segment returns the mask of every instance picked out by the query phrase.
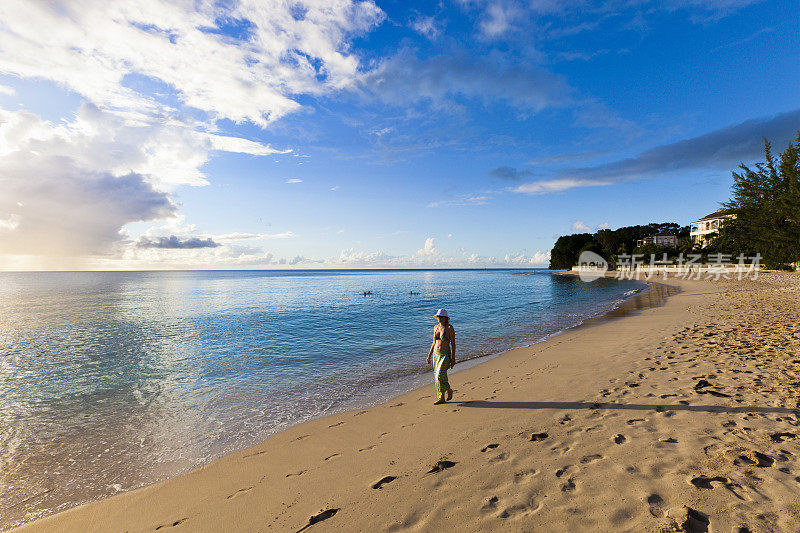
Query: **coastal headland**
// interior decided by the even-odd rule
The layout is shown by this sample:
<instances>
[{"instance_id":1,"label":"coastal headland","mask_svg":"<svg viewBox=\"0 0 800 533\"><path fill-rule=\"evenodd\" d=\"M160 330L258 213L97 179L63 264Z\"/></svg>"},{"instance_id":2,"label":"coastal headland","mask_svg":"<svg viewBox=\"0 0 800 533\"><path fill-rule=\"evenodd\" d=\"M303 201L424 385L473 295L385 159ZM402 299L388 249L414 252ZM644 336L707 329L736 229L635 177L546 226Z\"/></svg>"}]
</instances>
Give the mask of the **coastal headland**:
<instances>
[{"instance_id":1,"label":"coastal headland","mask_svg":"<svg viewBox=\"0 0 800 533\"><path fill-rule=\"evenodd\" d=\"M409 393L372 408L321 418L288 429L255 446L228 455L196 470L152 486L77 507L23 526L16 531L384 531L452 529L458 531L800 531L800 315L800 276L789 274L765 274L757 281L692 281L669 279L662 283L679 289L659 305L589 323L527 348L517 349L450 376L455 395L453 402L435 407L433 385Z\"/></svg>"}]
</instances>

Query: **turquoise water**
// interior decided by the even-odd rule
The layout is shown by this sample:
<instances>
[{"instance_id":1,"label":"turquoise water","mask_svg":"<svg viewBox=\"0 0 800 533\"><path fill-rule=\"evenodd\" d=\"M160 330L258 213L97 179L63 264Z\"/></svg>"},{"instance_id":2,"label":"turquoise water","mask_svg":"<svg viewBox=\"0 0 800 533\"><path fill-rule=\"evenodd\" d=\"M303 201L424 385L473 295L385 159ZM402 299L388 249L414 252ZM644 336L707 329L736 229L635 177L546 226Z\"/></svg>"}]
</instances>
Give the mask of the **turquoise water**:
<instances>
[{"instance_id":1,"label":"turquoise water","mask_svg":"<svg viewBox=\"0 0 800 533\"><path fill-rule=\"evenodd\" d=\"M590 284L544 271L494 270L371 271L266 271L19 273L0 273L0 511L0 528L88 500L140 486L195 467L224 453L251 445L279 430L314 417L379 402L432 380L425 362L437 307L449 310L457 335L458 359L477 358L535 342L613 307L625 294L643 287L639 282L600 279Z\"/></svg>"}]
</instances>

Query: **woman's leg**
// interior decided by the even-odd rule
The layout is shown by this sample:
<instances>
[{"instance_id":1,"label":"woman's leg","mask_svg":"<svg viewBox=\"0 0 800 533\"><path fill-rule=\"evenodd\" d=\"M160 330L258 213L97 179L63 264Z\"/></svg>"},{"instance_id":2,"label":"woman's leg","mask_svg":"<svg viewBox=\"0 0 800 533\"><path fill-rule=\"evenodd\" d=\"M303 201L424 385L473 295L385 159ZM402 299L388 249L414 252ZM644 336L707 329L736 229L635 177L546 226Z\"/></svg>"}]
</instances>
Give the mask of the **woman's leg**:
<instances>
[{"instance_id":1,"label":"woman's leg","mask_svg":"<svg viewBox=\"0 0 800 533\"><path fill-rule=\"evenodd\" d=\"M447 369L449 366L449 357L448 355L436 353L434 361L435 367L436 388L438 399L436 403L443 403L445 401L445 395L450 388L448 380Z\"/></svg>"}]
</instances>

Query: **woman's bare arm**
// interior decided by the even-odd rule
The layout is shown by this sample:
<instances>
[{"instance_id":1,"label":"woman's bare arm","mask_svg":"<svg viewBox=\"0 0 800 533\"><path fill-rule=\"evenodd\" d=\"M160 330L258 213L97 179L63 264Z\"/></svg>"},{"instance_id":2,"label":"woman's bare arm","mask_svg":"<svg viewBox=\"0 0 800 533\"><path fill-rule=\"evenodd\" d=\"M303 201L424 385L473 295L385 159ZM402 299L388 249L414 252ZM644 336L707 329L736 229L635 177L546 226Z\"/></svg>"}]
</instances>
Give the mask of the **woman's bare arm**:
<instances>
[{"instance_id":1,"label":"woman's bare arm","mask_svg":"<svg viewBox=\"0 0 800 533\"><path fill-rule=\"evenodd\" d=\"M456 362L456 345L455 334L453 326L449 326L449 335L448 335L451 345L451 353L450 360L451 362L450 367L453 368Z\"/></svg>"},{"instance_id":2,"label":"woman's bare arm","mask_svg":"<svg viewBox=\"0 0 800 533\"><path fill-rule=\"evenodd\" d=\"M427 364L431 364L431 357L434 349L435 343L436 342L434 338L430 347L426 362Z\"/></svg>"}]
</instances>

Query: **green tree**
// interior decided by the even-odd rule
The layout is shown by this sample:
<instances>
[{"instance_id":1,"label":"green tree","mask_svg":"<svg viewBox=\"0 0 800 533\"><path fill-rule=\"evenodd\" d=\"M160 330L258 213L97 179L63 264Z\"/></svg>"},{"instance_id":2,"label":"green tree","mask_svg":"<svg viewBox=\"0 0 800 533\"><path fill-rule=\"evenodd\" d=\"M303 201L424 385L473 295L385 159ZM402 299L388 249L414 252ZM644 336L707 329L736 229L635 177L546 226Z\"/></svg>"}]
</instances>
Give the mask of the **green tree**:
<instances>
[{"instance_id":1,"label":"green tree","mask_svg":"<svg viewBox=\"0 0 800 533\"><path fill-rule=\"evenodd\" d=\"M587 233L562 236L558 238L551 252L549 268L554 270L571 268L577 263L580 253L586 245L593 243L594 239L592 235Z\"/></svg>"},{"instance_id":2,"label":"green tree","mask_svg":"<svg viewBox=\"0 0 800 533\"><path fill-rule=\"evenodd\" d=\"M777 160L773 157L770 143L765 138L765 162L756 164L754 169L742 164L739 172L733 172L732 199L723 206L735 212L737 218L727 221L710 245L708 250L734 254L744 253L749 255L760 252L767 268L786 268L800 260L800 130L796 142L790 144Z\"/></svg>"},{"instance_id":3,"label":"green tree","mask_svg":"<svg viewBox=\"0 0 800 533\"><path fill-rule=\"evenodd\" d=\"M602 229L593 234L583 233L559 237L551 251L550 269L563 269L570 268L577 264L579 256L582 251L593 251L606 259L612 269L616 268L617 259L619 254L626 254L636 249L637 241L647 237L659 234L685 235L688 237L689 232L688 227L683 227L673 222L665 222L623 227L614 230L608 229ZM671 255L677 254L674 248L663 248L669 249Z\"/></svg>"}]
</instances>

